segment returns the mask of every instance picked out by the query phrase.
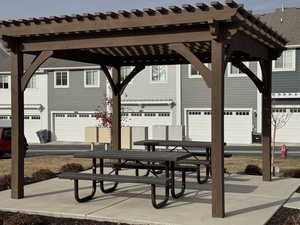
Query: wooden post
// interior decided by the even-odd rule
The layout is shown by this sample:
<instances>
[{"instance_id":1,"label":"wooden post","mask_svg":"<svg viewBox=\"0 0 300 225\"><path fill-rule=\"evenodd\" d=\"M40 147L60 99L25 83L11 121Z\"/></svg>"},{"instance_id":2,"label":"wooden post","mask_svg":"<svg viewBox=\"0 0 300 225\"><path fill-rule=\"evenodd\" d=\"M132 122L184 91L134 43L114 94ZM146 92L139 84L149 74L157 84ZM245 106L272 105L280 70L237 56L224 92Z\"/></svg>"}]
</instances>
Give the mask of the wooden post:
<instances>
[{"instance_id":1,"label":"wooden post","mask_svg":"<svg viewBox=\"0 0 300 225\"><path fill-rule=\"evenodd\" d=\"M271 135L272 131L271 127L272 105L272 100L271 96L272 90L272 61L261 60L260 63L262 71L264 87L264 91L262 97L262 140L263 162L263 180L266 181L270 181L272 180L271 171Z\"/></svg>"},{"instance_id":2,"label":"wooden post","mask_svg":"<svg viewBox=\"0 0 300 225\"><path fill-rule=\"evenodd\" d=\"M114 92L112 95L112 130L111 128L112 136L112 150L120 150L121 148L121 95L119 90L117 90L115 94ZM120 67L113 67L112 70L112 78L114 83L117 88L120 84L121 78L120 71Z\"/></svg>"},{"instance_id":3,"label":"wooden post","mask_svg":"<svg viewBox=\"0 0 300 225\"><path fill-rule=\"evenodd\" d=\"M224 54L224 48L223 43L216 40L212 40L212 70L213 78L211 91L212 105L212 132L211 136L212 142L212 152L211 156L212 166L212 216L222 218L225 216L224 191L224 73L225 69Z\"/></svg>"},{"instance_id":4,"label":"wooden post","mask_svg":"<svg viewBox=\"0 0 300 225\"><path fill-rule=\"evenodd\" d=\"M21 80L23 73L23 53L19 52L19 47L16 43L11 52L11 94L12 116L12 148L11 181L11 189L12 187L11 197L14 199L19 199L24 197L24 96L21 87Z\"/></svg>"}]
</instances>

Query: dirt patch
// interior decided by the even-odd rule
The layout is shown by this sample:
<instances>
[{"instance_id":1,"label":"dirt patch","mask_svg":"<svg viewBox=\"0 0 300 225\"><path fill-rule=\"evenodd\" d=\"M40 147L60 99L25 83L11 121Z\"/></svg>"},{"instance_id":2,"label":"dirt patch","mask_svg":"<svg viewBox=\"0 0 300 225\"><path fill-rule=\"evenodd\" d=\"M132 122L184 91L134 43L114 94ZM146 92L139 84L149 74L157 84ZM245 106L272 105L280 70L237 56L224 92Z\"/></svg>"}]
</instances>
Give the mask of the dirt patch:
<instances>
[{"instance_id":1,"label":"dirt patch","mask_svg":"<svg viewBox=\"0 0 300 225\"><path fill-rule=\"evenodd\" d=\"M122 223L100 222L89 220L72 219L68 218L59 218L43 216L35 215L28 215L19 213L1 212L0 210L0 225L130 225L128 224Z\"/></svg>"},{"instance_id":2,"label":"dirt patch","mask_svg":"<svg viewBox=\"0 0 300 225\"><path fill-rule=\"evenodd\" d=\"M298 209L294 209L283 207L279 209L275 214L266 224L267 225L299 225L300 223L300 210Z\"/></svg>"}]
</instances>

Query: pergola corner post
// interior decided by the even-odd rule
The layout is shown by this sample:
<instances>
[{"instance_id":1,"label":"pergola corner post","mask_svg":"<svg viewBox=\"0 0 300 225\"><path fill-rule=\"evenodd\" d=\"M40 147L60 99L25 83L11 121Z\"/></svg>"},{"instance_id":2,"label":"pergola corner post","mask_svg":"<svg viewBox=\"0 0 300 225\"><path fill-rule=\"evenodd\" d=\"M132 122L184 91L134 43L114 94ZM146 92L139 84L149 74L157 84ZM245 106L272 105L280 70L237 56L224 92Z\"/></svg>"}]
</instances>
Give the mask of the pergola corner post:
<instances>
[{"instance_id":1,"label":"pergola corner post","mask_svg":"<svg viewBox=\"0 0 300 225\"><path fill-rule=\"evenodd\" d=\"M111 150L120 150L121 148L121 94L119 90L116 90L118 91L112 93L112 126L111 130L112 146ZM121 75L120 66L115 66L117 67L112 67L112 77L115 87L119 87L120 85L121 79Z\"/></svg>"},{"instance_id":2,"label":"pergola corner post","mask_svg":"<svg viewBox=\"0 0 300 225\"><path fill-rule=\"evenodd\" d=\"M272 63L271 58L270 60L261 60L260 63L261 67L264 86L264 91L262 95L262 140L263 170L263 181L270 181L272 180L271 169L271 152L272 122L271 120L272 114Z\"/></svg>"},{"instance_id":3,"label":"pergola corner post","mask_svg":"<svg viewBox=\"0 0 300 225\"><path fill-rule=\"evenodd\" d=\"M212 85L211 89L212 107L212 134L211 132L212 150L211 158L212 164L212 216L222 218L225 216L224 183L224 76L226 64L225 61L225 56L224 45L221 41L217 40L212 40Z\"/></svg>"},{"instance_id":4,"label":"pergola corner post","mask_svg":"<svg viewBox=\"0 0 300 225\"><path fill-rule=\"evenodd\" d=\"M17 40L12 47L11 56L11 90L12 128L12 145L11 178L11 197L14 199L19 199L24 197L24 95L22 89L23 63L23 53L19 50L19 46Z\"/></svg>"}]
</instances>

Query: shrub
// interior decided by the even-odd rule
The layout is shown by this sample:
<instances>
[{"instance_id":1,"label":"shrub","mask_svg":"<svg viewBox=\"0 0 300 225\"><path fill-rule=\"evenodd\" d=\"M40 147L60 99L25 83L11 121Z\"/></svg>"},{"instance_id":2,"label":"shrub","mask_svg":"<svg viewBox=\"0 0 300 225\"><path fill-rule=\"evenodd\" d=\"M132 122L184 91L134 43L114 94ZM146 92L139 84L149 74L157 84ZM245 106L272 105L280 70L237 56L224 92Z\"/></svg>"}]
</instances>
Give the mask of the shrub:
<instances>
[{"instance_id":1,"label":"shrub","mask_svg":"<svg viewBox=\"0 0 300 225\"><path fill-rule=\"evenodd\" d=\"M262 175L262 171L261 168L256 165L248 165L245 169L245 174L250 175Z\"/></svg>"},{"instance_id":2,"label":"shrub","mask_svg":"<svg viewBox=\"0 0 300 225\"><path fill-rule=\"evenodd\" d=\"M3 225L43 225L43 221L41 220L39 216L31 215L27 215L18 213L18 214L13 215L8 217L4 222Z\"/></svg>"},{"instance_id":3,"label":"shrub","mask_svg":"<svg viewBox=\"0 0 300 225\"><path fill-rule=\"evenodd\" d=\"M283 171L281 175L283 177L289 177L296 178L300 178L300 169L287 169Z\"/></svg>"},{"instance_id":4,"label":"shrub","mask_svg":"<svg viewBox=\"0 0 300 225\"><path fill-rule=\"evenodd\" d=\"M32 176L33 180L36 181L40 181L49 179L57 177L55 176L57 175L50 170L48 169L42 169L40 170L39 170L33 173Z\"/></svg>"},{"instance_id":5,"label":"shrub","mask_svg":"<svg viewBox=\"0 0 300 225\"><path fill-rule=\"evenodd\" d=\"M9 189L11 186L11 176L9 175L3 175L5 176L1 176L0 179L0 189Z\"/></svg>"},{"instance_id":6,"label":"shrub","mask_svg":"<svg viewBox=\"0 0 300 225\"><path fill-rule=\"evenodd\" d=\"M79 172L84 170L84 169L82 165L77 163L68 163L70 164L66 164L61 167L60 172Z\"/></svg>"}]
</instances>

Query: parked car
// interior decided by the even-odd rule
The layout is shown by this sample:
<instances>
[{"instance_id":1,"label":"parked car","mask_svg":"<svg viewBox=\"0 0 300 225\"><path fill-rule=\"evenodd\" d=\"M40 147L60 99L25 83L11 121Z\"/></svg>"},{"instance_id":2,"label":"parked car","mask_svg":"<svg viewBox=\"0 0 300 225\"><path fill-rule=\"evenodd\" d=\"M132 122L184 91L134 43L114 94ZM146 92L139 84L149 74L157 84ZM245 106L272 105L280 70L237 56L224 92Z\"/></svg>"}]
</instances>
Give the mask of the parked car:
<instances>
[{"instance_id":1,"label":"parked car","mask_svg":"<svg viewBox=\"0 0 300 225\"><path fill-rule=\"evenodd\" d=\"M5 154L11 154L11 127L0 127L0 157L4 155ZM24 136L24 143L25 149L24 147L25 154L26 156L26 152L28 149L28 144L26 139Z\"/></svg>"}]
</instances>

